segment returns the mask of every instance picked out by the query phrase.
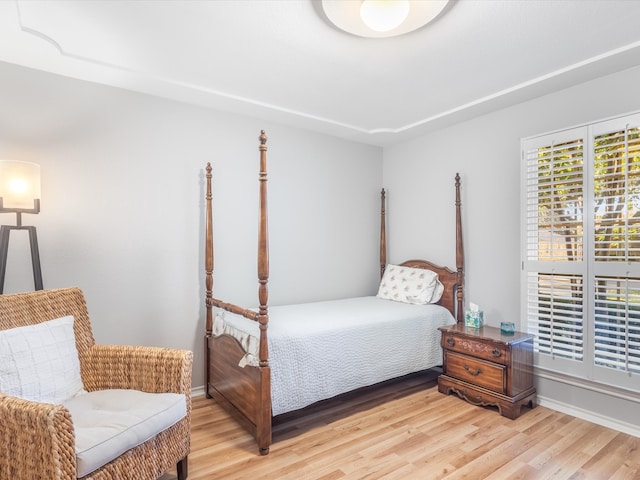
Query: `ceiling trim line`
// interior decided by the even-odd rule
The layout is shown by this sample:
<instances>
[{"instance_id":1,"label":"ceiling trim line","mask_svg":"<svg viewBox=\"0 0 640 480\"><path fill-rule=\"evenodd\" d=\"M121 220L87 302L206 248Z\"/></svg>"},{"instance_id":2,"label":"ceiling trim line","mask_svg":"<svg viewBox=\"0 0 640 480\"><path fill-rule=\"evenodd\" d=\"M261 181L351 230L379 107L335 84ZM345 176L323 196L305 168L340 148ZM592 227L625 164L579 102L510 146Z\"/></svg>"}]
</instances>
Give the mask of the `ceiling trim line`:
<instances>
[{"instance_id":1,"label":"ceiling trim line","mask_svg":"<svg viewBox=\"0 0 640 480\"><path fill-rule=\"evenodd\" d=\"M350 130L358 133L367 135L404 133L417 128L501 98L514 93L534 86L577 70L630 51L634 49L640 48L640 41L635 42L584 60L540 76L457 106L432 116L398 127L382 127L369 129L273 104L234 94L212 89L135 69L68 52L55 39L39 30L25 25L23 21L18 0L16 4L20 29L25 33L32 35L54 46L61 56L87 63L118 70L143 77L156 82L190 91L202 93L264 108L270 110ZM149 94L144 88L137 87L136 91ZM150 93L156 96L167 96L156 93Z\"/></svg>"},{"instance_id":2,"label":"ceiling trim line","mask_svg":"<svg viewBox=\"0 0 640 480\"><path fill-rule=\"evenodd\" d=\"M466 103L432 116L398 128L381 128L369 130L367 133L373 134L382 133L402 133L429 123L497 99L524 89L561 76L584 67L595 64L598 62L632 50L640 47L640 41L638 41L568 66L549 73L504 89L494 93Z\"/></svg>"}]
</instances>

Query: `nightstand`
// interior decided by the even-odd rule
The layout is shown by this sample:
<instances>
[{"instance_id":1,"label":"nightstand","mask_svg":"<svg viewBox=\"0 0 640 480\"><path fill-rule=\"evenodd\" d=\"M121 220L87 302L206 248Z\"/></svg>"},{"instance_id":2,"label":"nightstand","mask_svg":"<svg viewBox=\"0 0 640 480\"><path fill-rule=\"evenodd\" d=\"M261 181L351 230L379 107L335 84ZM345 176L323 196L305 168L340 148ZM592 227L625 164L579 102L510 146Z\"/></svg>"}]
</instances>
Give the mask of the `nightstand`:
<instances>
[{"instance_id":1,"label":"nightstand","mask_svg":"<svg viewBox=\"0 0 640 480\"><path fill-rule=\"evenodd\" d=\"M533 382L533 335L517 332L513 335L502 335L499 328L487 326L480 328L467 327L460 323L454 326L438 328L442 334L441 343L443 351L443 374L438 377L438 391L445 394L453 392L470 403L482 406L497 406L500 414L514 420L520 415L521 407L526 405L535 408L536 392Z\"/></svg>"}]
</instances>

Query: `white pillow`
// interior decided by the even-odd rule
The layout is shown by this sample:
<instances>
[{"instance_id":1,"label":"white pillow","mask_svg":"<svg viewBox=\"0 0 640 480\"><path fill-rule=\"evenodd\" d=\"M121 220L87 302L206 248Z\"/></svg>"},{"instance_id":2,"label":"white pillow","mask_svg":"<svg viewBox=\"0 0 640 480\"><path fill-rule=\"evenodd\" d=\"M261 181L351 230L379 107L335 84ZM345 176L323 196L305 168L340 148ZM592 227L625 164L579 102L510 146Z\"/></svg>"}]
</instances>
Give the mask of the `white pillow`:
<instances>
[{"instance_id":1,"label":"white pillow","mask_svg":"<svg viewBox=\"0 0 640 480\"><path fill-rule=\"evenodd\" d=\"M436 284L434 290L433 288L433 293L428 303L438 303L441 298L443 294L444 290L444 285L440 282L437 273L436 276Z\"/></svg>"},{"instance_id":2,"label":"white pillow","mask_svg":"<svg viewBox=\"0 0 640 480\"><path fill-rule=\"evenodd\" d=\"M382 299L386 299L413 304L420 304L435 303L439 301L442 295L444 288L436 273L430 270L389 264L386 268L381 282L377 296Z\"/></svg>"},{"instance_id":3,"label":"white pillow","mask_svg":"<svg viewBox=\"0 0 640 480\"><path fill-rule=\"evenodd\" d=\"M84 391L80 373L80 368L73 327L73 315L36 324L0 331L0 393L45 403L59 404Z\"/></svg>"}]
</instances>

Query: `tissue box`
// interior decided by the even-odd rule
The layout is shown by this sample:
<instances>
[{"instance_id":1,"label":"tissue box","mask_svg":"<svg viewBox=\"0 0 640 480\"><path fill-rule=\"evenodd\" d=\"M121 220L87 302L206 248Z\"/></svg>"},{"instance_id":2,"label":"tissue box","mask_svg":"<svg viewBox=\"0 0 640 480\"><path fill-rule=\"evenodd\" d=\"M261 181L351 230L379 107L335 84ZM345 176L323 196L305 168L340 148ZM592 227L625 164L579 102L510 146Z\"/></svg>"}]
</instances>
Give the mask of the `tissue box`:
<instances>
[{"instance_id":1,"label":"tissue box","mask_svg":"<svg viewBox=\"0 0 640 480\"><path fill-rule=\"evenodd\" d=\"M481 328L484 324L483 311L473 311L467 310L465 313L465 326L470 327L477 328Z\"/></svg>"}]
</instances>

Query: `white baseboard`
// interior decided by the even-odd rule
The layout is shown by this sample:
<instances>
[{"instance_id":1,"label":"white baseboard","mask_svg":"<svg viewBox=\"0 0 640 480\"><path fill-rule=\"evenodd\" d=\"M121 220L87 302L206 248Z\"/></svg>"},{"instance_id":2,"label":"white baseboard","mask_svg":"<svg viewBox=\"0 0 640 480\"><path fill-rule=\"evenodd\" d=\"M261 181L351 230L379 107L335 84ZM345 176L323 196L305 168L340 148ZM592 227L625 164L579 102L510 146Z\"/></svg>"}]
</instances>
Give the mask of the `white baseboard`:
<instances>
[{"instance_id":1,"label":"white baseboard","mask_svg":"<svg viewBox=\"0 0 640 480\"><path fill-rule=\"evenodd\" d=\"M592 423L616 430L621 432L627 434L640 438L640 427L630 424L582 409L538 395L537 400L538 404L547 408L588 421Z\"/></svg>"},{"instance_id":2,"label":"white baseboard","mask_svg":"<svg viewBox=\"0 0 640 480\"><path fill-rule=\"evenodd\" d=\"M205 395L205 393L204 386L198 386L200 387L195 387L191 389L191 398Z\"/></svg>"}]
</instances>

